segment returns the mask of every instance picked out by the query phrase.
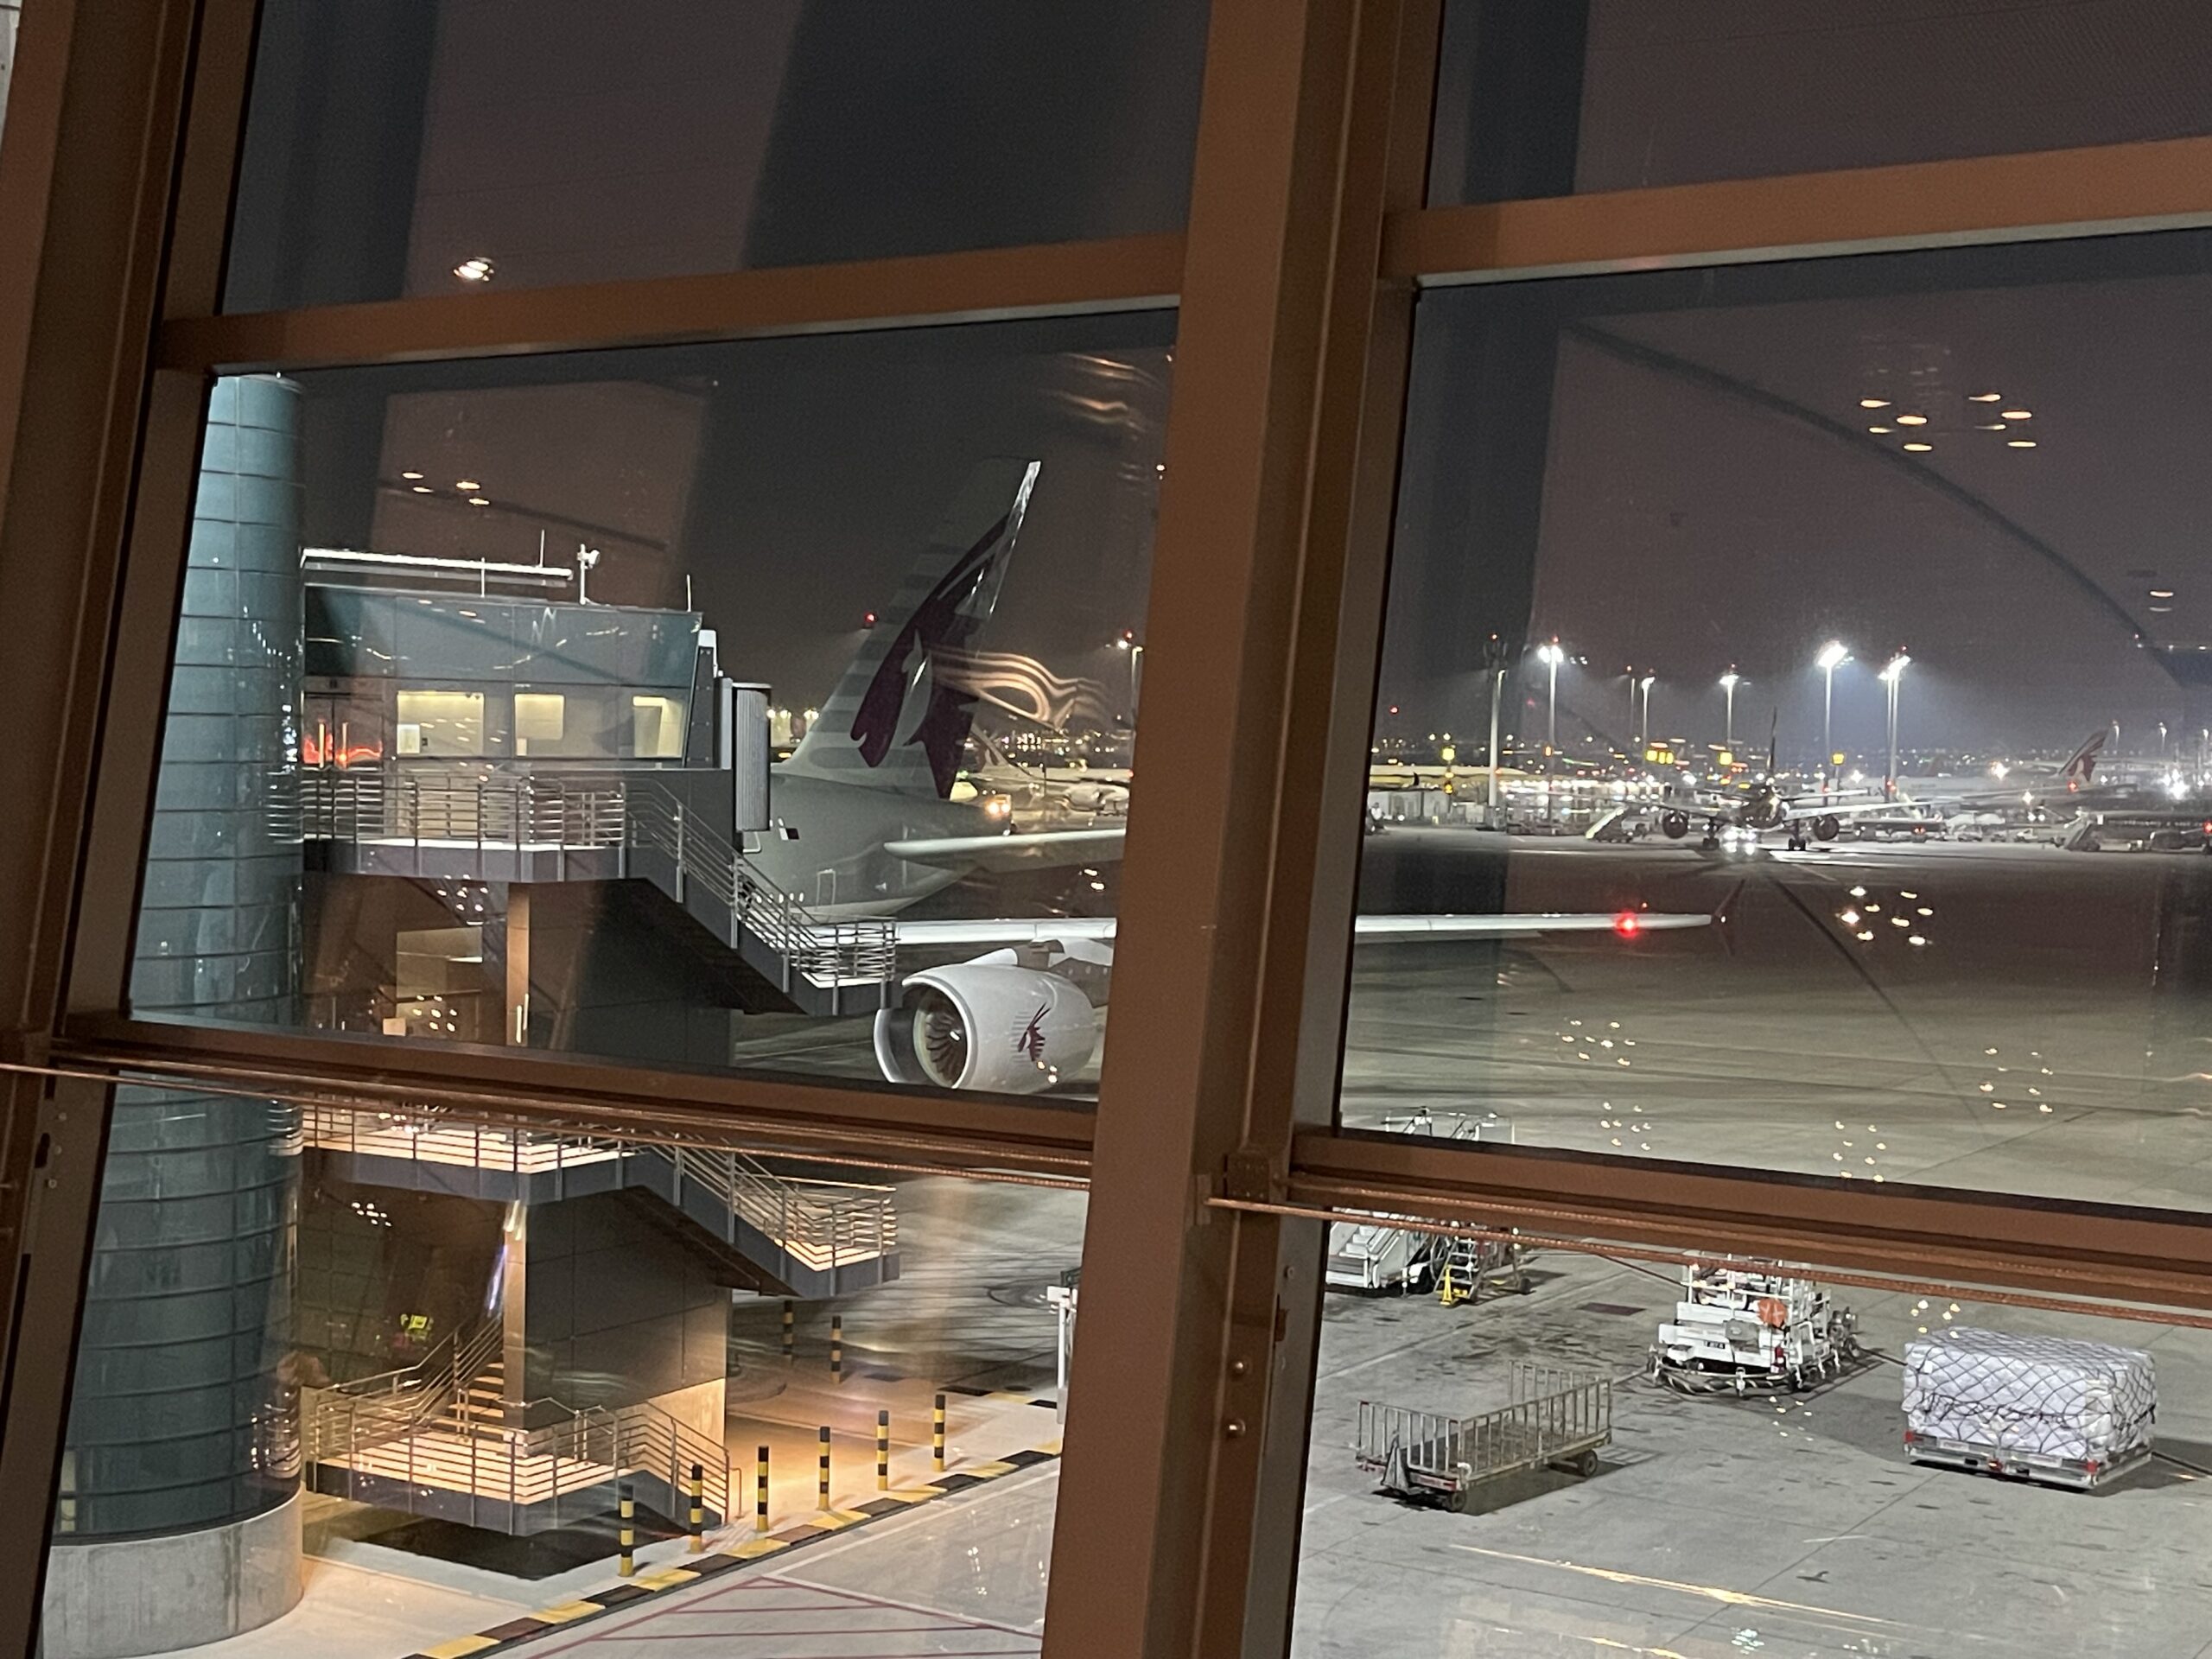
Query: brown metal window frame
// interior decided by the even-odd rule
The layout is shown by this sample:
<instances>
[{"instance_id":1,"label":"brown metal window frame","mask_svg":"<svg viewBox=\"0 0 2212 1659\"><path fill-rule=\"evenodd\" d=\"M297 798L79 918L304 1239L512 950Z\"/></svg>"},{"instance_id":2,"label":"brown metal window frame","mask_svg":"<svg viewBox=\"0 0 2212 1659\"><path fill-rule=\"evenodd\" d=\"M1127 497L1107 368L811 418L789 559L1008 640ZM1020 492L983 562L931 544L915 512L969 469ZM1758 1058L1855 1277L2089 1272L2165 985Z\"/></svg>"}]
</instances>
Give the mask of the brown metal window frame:
<instances>
[{"instance_id":1,"label":"brown metal window frame","mask_svg":"<svg viewBox=\"0 0 2212 1659\"><path fill-rule=\"evenodd\" d=\"M445 1099L468 1112L667 1135L721 1135L922 1167L1091 1180L1084 1356L1077 1363L1046 1643L1051 1655L1280 1653L1287 1643L1318 1313L1323 1216L1357 1207L1987 1282L2212 1307L2212 1225L2190 1217L1631 1161L1382 1142L1333 1128L1363 779L1414 292L1423 285L2212 224L2212 140L2123 146L1465 208L1421 207L1440 0L1213 0L1188 232L833 266L226 316L215 307L256 14L253 0L41 0L27 18L0 177L0 221L27 228L0 248L0 555L21 647L0 668L22 713L6 753L10 798L36 804L0 823L0 979L8 996L0 1224L13 1246L0 1490L51 1490L112 1076L214 1077L289 1099ZM760 1076L638 1072L592 1061L178 1027L120 1012L203 406L211 374L1103 312L1179 302L1179 364L1148 630L1154 700L1218 715L1146 729L1145 770L1179 780L1172 807L1137 807L1128 843L1116 1002L1147 1040L1109 1052L1097 1118L1007 1102ZM19 1503L0 1519L0 1653L27 1652L44 1551L44 1514Z\"/></svg>"}]
</instances>

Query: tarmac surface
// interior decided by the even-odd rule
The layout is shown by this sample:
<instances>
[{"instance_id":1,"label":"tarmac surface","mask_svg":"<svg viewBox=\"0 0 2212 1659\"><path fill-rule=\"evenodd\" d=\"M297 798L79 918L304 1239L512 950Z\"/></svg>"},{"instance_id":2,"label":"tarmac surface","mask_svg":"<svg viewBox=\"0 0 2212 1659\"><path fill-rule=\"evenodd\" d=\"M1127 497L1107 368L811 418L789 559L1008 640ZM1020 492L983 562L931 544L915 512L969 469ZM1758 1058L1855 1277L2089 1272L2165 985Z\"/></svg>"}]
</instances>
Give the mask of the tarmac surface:
<instances>
[{"instance_id":1,"label":"tarmac surface","mask_svg":"<svg viewBox=\"0 0 2212 1659\"><path fill-rule=\"evenodd\" d=\"M1342 1106L1344 1122L1368 1128L1410 1111L1465 1114L1515 1144L2140 1205L2202 1210L2212 1196L2212 861L2199 855L2085 854L2019 845L1841 843L1802 854L1699 855L1692 843L1611 847L1561 838L1504 837L1470 830L1393 829L1368 843L1362 905L1374 911L1702 910L1721 919L1696 931L1361 949L1354 966Z\"/></svg>"}]
</instances>

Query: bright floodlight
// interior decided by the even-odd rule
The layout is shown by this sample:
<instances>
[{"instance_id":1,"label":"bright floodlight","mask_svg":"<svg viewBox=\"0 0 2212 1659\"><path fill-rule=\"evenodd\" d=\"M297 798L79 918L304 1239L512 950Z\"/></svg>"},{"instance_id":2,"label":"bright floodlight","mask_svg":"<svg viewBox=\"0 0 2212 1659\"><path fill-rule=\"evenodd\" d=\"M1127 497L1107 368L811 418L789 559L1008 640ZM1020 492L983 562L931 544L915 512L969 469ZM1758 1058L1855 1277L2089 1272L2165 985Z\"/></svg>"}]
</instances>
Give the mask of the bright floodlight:
<instances>
[{"instance_id":1,"label":"bright floodlight","mask_svg":"<svg viewBox=\"0 0 2212 1659\"><path fill-rule=\"evenodd\" d=\"M1740 682L1741 677L1732 670L1719 677L1719 683L1725 689L1732 690Z\"/></svg>"},{"instance_id":2,"label":"bright floodlight","mask_svg":"<svg viewBox=\"0 0 2212 1659\"><path fill-rule=\"evenodd\" d=\"M1911 660L1907 653L1900 652L1885 666L1878 676L1882 680L1894 684L1900 679L1904 671Z\"/></svg>"},{"instance_id":3,"label":"bright floodlight","mask_svg":"<svg viewBox=\"0 0 2212 1659\"><path fill-rule=\"evenodd\" d=\"M1548 664L1555 665L1564 659L1564 652L1556 640L1541 645L1536 652L1539 660Z\"/></svg>"},{"instance_id":4,"label":"bright floodlight","mask_svg":"<svg viewBox=\"0 0 2212 1659\"><path fill-rule=\"evenodd\" d=\"M1647 674L1642 677L1638 683L1641 688L1647 691L1656 682L1656 675Z\"/></svg>"},{"instance_id":5,"label":"bright floodlight","mask_svg":"<svg viewBox=\"0 0 2212 1659\"><path fill-rule=\"evenodd\" d=\"M1850 652L1840 642L1831 640L1821 648L1816 658L1816 666L1830 671L1849 659Z\"/></svg>"}]
</instances>

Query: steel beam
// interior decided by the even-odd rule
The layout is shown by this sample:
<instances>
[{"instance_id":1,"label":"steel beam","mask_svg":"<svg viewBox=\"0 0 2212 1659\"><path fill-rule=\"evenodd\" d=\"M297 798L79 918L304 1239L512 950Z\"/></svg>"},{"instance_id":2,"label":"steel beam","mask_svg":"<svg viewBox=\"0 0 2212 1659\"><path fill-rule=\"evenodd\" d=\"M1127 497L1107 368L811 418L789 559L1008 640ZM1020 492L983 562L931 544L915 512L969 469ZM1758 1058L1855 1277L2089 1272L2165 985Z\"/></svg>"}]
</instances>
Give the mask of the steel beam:
<instances>
[{"instance_id":1,"label":"steel beam","mask_svg":"<svg viewBox=\"0 0 2212 1659\"><path fill-rule=\"evenodd\" d=\"M1407 211L1392 216L1383 251L1386 271L1429 285L1839 255L1869 251L2173 229L2212 224L2212 138L2194 137Z\"/></svg>"},{"instance_id":2,"label":"steel beam","mask_svg":"<svg viewBox=\"0 0 2212 1659\"><path fill-rule=\"evenodd\" d=\"M1137 767L1178 785L1133 804L1090 1210L1081 1319L1045 1641L1047 1656L1281 1655L1288 1639L1325 1230L1315 1222L1262 1214L1209 1215L1204 1198L1222 1189L1267 1191L1281 1173L1294 1124L1326 1122L1333 1100L1366 751L1409 329L1410 293L1387 293L1376 275L1385 202L1418 199L1418 173L1391 168L1391 149L1425 154L1438 14L1428 0L1215 0L1147 636L1150 704L1177 717L1140 727Z\"/></svg>"}]
</instances>

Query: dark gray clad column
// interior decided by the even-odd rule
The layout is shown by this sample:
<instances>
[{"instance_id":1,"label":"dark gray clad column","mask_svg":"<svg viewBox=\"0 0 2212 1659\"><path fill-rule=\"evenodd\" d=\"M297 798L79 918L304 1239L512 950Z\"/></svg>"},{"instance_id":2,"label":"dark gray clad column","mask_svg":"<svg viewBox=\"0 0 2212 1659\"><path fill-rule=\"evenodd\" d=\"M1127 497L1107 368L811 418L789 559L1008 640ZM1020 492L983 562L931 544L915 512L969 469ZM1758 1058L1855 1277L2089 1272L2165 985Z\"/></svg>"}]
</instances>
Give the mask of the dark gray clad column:
<instances>
[{"instance_id":1,"label":"dark gray clad column","mask_svg":"<svg viewBox=\"0 0 2212 1659\"><path fill-rule=\"evenodd\" d=\"M118 1090L100 1201L47 1598L45 1659L82 1659L176 1650L257 1626L288 1610L299 1598L299 1436L288 1367L298 1157L288 1113L275 1103L165 1090ZM286 834L287 775L295 764L302 628L298 555L298 386L276 378L219 379L213 392L175 654L132 983L135 1010L276 1024L296 1019L301 862L296 833Z\"/></svg>"}]
</instances>

